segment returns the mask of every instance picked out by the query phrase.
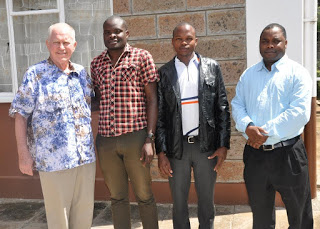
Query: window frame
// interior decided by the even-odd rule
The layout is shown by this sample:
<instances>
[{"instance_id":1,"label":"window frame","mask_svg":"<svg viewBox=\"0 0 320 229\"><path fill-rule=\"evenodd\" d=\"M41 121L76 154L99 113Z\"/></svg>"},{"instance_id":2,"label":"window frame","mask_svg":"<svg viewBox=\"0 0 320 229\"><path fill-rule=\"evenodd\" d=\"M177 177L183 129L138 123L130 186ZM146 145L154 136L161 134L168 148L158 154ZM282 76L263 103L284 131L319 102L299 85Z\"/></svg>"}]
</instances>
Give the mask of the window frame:
<instances>
[{"instance_id":1,"label":"window frame","mask_svg":"<svg viewBox=\"0 0 320 229\"><path fill-rule=\"evenodd\" d=\"M9 46L10 54L10 64L12 84L12 92L0 92L0 103L11 103L18 89L19 85L18 86L17 70L16 59L15 38L13 26L13 17L22 16L34 15L55 14L59 14L59 22L65 22L65 17L64 0L57 0L57 8L55 9L38 10L26 11L13 11L13 0L6 0L7 21L8 27Z\"/></svg>"}]
</instances>

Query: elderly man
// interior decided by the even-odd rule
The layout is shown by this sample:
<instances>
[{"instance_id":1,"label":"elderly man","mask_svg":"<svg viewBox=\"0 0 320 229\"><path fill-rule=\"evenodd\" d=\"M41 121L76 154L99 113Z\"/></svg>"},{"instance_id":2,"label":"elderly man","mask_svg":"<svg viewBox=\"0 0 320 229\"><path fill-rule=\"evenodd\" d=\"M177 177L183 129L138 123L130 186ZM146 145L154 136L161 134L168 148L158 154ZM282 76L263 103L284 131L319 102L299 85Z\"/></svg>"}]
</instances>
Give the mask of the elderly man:
<instances>
[{"instance_id":1,"label":"elderly man","mask_svg":"<svg viewBox=\"0 0 320 229\"><path fill-rule=\"evenodd\" d=\"M95 156L91 126L91 118L90 101L93 94L90 77L82 66L69 62L76 47L75 32L72 27L64 23L58 23L49 27L46 44L50 54L49 58L29 67L24 76L23 81L11 105L9 112L10 116L15 117L15 128L19 160L19 168L22 173L32 176L34 168L39 171L47 218L48 228L67 229L89 229L92 223L94 197L95 165Z\"/></svg>"},{"instance_id":2,"label":"elderly man","mask_svg":"<svg viewBox=\"0 0 320 229\"><path fill-rule=\"evenodd\" d=\"M219 64L213 59L202 56L195 52L197 41L196 32L193 26L187 23L180 23L173 31L172 45L177 55L159 69L160 79L158 87L159 109L156 136L156 146L158 157L158 165L161 172L169 177L169 181L173 202L173 224L175 229L189 229L188 199L191 177L191 169L193 169L198 202L198 209L199 229L213 229L215 216L214 203L214 190L217 174L226 157L230 142L230 117L228 101Z\"/></svg>"},{"instance_id":3,"label":"elderly man","mask_svg":"<svg viewBox=\"0 0 320 229\"><path fill-rule=\"evenodd\" d=\"M275 228L275 191L279 192L286 207L290 228L299 229L313 229L313 221L307 156L303 141L300 137L305 125L309 120L311 107L311 78L307 70L299 64L289 59L285 53L287 46L286 30L283 26L274 23L265 27L260 36L260 53L263 60L247 69L241 77L236 88L236 95L232 102L233 117L236 123L236 128L248 139L244 151L243 160L245 164L244 177L253 214L253 229L268 228Z\"/></svg>"}]
</instances>

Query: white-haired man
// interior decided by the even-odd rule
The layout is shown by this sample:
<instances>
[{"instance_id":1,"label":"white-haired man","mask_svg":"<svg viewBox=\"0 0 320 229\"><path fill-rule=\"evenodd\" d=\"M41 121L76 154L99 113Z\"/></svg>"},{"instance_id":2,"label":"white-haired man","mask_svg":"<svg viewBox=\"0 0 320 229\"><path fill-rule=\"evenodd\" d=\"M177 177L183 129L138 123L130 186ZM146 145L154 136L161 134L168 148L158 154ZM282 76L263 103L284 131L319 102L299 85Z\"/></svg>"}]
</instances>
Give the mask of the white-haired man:
<instances>
[{"instance_id":1,"label":"white-haired man","mask_svg":"<svg viewBox=\"0 0 320 229\"><path fill-rule=\"evenodd\" d=\"M48 229L56 228L63 229L67 228L82 229L87 229L91 227L92 221L94 198L95 164L95 156L91 123L90 101L93 94L90 77L81 65L71 63L70 59L77 45L74 28L65 23L58 23L49 27L46 44L50 54L49 58L29 67L24 76L23 81L11 105L9 115L15 118L15 126L20 172L32 176L34 167L39 172L46 212Z\"/></svg>"}]
</instances>

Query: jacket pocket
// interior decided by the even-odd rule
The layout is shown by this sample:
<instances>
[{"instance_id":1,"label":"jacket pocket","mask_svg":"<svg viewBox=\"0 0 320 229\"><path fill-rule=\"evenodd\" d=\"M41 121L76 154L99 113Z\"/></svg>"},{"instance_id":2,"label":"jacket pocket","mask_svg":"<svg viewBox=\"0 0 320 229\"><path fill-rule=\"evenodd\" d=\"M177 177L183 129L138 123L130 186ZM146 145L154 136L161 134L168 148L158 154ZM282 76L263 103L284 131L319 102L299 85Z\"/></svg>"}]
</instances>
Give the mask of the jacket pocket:
<instances>
[{"instance_id":1,"label":"jacket pocket","mask_svg":"<svg viewBox=\"0 0 320 229\"><path fill-rule=\"evenodd\" d=\"M207 121L210 127L215 128L215 121L212 119L207 119Z\"/></svg>"}]
</instances>

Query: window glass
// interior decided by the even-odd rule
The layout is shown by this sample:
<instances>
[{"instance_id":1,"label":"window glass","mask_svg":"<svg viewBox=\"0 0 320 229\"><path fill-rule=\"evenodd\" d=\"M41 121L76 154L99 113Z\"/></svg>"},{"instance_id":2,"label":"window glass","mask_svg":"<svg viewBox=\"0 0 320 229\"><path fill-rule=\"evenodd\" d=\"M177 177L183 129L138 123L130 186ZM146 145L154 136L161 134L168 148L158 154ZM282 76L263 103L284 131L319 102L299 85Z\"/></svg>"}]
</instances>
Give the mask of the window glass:
<instances>
[{"instance_id":1,"label":"window glass","mask_svg":"<svg viewBox=\"0 0 320 229\"><path fill-rule=\"evenodd\" d=\"M13 11L25 11L40 10L57 9L57 1L55 0L13 0Z\"/></svg>"},{"instance_id":2,"label":"window glass","mask_svg":"<svg viewBox=\"0 0 320 229\"><path fill-rule=\"evenodd\" d=\"M46 15L40 15L18 16L13 17L13 23L15 39L16 61L17 71L18 85L22 83L23 76L28 67L41 61L49 57L49 53L46 46L45 42L47 38L48 32L48 27L52 24L59 22L59 18L58 14L50 14Z\"/></svg>"},{"instance_id":3,"label":"window glass","mask_svg":"<svg viewBox=\"0 0 320 229\"><path fill-rule=\"evenodd\" d=\"M7 17L6 6L6 1L4 0L0 0L0 92L12 92L12 81L11 74L10 53L9 44L8 29Z\"/></svg>"}]
</instances>

